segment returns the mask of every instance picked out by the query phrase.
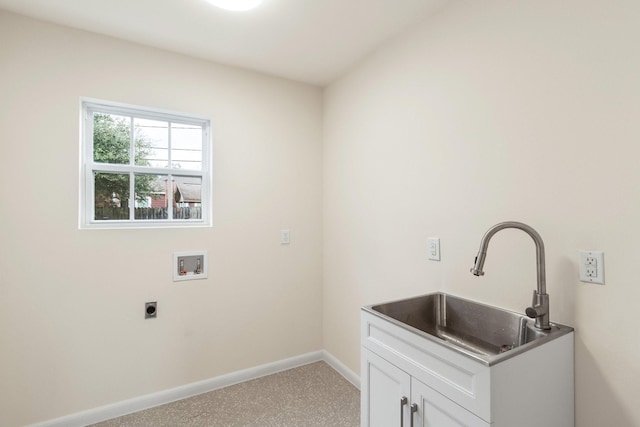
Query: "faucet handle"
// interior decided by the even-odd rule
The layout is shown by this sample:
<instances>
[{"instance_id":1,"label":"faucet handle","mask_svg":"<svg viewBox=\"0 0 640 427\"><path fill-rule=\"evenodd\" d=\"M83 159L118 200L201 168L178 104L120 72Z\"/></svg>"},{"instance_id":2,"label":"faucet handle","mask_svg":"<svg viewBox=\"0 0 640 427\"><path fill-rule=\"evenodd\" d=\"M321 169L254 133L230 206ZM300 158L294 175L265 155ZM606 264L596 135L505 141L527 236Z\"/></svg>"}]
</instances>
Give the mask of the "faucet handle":
<instances>
[{"instance_id":1,"label":"faucet handle","mask_svg":"<svg viewBox=\"0 0 640 427\"><path fill-rule=\"evenodd\" d=\"M548 330L552 328L549 322L549 294L539 294L536 289L533 292L533 299L531 307L526 308L525 312L528 317L535 319L535 327L542 330Z\"/></svg>"},{"instance_id":2,"label":"faucet handle","mask_svg":"<svg viewBox=\"0 0 640 427\"><path fill-rule=\"evenodd\" d=\"M530 307L526 308L525 312L527 316L534 319L543 316L545 313L538 307Z\"/></svg>"}]
</instances>

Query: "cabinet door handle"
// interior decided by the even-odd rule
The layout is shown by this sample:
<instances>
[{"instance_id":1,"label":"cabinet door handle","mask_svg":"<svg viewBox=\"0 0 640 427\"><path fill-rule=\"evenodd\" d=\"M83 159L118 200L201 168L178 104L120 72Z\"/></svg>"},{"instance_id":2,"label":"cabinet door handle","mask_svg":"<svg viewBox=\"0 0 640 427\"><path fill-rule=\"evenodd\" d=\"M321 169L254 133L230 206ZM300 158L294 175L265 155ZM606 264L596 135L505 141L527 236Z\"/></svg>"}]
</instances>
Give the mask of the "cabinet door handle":
<instances>
[{"instance_id":1,"label":"cabinet door handle","mask_svg":"<svg viewBox=\"0 0 640 427\"><path fill-rule=\"evenodd\" d=\"M405 396L403 396L400 401L400 427L403 427L403 414L404 404L405 406L408 402L408 398Z\"/></svg>"},{"instance_id":2,"label":"cabinet door handle","mask_svg":"<svg viewBox=\"0 0 640 427\"><path fill-rule=\"evenodd\" d=\"M410 408L411 408L411 414L410 423L410 427L414 427L414 413L418 411L418 407L417 404L413 403Z\"/></svg>"}]
</instances>

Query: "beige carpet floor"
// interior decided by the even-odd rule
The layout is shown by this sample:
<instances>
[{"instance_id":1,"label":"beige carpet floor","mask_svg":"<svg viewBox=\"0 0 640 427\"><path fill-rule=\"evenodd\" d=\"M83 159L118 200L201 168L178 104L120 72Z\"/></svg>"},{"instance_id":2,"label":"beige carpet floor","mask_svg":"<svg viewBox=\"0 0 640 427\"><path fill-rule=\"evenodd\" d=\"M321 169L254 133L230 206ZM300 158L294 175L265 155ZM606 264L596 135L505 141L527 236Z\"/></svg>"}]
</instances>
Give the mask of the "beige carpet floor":
<instances>
[{"instance_id":1,"label":"beige carpet floor","mask_svg":"<svg viewBox=\"0 0 640 427\"><path fill-rule=\"evenodd\" d=\"M178 427L184 426L195 427L358 427L360 423L360 391L324 362L317 362L311 364L263 377L143 411L92 425L96 427Z\"/></svg>"}]
</instances>

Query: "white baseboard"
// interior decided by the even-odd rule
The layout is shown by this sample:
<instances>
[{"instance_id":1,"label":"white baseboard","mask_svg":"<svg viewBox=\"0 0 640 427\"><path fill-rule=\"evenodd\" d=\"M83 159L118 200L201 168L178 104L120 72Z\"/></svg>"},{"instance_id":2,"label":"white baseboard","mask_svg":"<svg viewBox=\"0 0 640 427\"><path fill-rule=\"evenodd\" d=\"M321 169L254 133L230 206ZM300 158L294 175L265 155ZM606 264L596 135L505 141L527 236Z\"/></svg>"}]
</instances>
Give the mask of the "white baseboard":
<instances>
[{"instance_id":1,"label":"white baseboard","mask_svg":"<svg viewBox=\"0 0 640 427\"><path fill-rule=\"evenodd\" d=\"M359 389L360 381L359 376L349 369L341 362L329 353L322 350L270 363L197 382L119 402L36 424L33 424L29 427L81 427L136 412L197 395L289 369L320 361L324 361L351 383Z\"/></svg>"},{"instance_id":2,"label":"white baseboard","mask_svg":"<svg viewBox=\"0 0 640 427\"><path fill-rule=\"evenodd\" d=\"M324 361L340 374L348 381L357 388L360 389L360 376L352 371L345 365L331 354L324 349L322 352L322 360Z\"/></svg>"}]
</instances>

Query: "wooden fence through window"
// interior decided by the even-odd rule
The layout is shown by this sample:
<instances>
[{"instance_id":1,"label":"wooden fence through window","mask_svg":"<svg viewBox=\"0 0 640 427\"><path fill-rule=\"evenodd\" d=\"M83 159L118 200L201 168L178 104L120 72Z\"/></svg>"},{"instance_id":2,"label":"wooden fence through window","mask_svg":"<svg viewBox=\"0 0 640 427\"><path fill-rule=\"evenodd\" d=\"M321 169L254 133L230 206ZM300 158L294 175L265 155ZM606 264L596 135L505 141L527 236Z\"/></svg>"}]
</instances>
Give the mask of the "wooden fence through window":
<instances>
[{"instance_id":1,"label":"wooden fence through window","mask_svg":"<svg viewBox=\"0 0 640 427\"><path fill-rule=\"evenodd\" d=\"M95 207L95 220L129 220L129 210L127 207L123 208L117 207ZM135 208L135 220L164 220L168 219L168 210L165 208ZM173 209L173 218L180 220L193 220L202 218L202 214L201 207L177 207Z\"/></svg>"}]
</instances>

